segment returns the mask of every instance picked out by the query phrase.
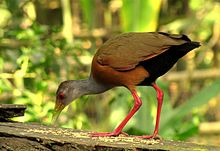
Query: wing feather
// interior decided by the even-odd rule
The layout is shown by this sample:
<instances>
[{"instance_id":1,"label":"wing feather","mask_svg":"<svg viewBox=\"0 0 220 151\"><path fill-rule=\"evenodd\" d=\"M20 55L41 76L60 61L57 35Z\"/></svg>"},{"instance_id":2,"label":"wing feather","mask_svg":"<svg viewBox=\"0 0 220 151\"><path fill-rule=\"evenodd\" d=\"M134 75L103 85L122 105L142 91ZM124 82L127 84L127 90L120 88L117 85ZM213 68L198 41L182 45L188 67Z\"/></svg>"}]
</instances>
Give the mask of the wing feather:
<instances>
[{"instance_id":1,"label":"wing feather","mask_svg":"<svg viewBox=\"0 0 220 151\"><path fill-rule=\"evenodd\" d=\"M98 50L96 54L98 63L102 65L109 66L115 69L120 71L133 69L134 68L139 64L139 62L152 58L162 53L170 48L171 46L184 44L185 43L190 40L189 38L184 35L175 35L159 32L147 32L145 33L128 33L122 34L109 40L101 46Z\"/></svg>"}]
</instances>

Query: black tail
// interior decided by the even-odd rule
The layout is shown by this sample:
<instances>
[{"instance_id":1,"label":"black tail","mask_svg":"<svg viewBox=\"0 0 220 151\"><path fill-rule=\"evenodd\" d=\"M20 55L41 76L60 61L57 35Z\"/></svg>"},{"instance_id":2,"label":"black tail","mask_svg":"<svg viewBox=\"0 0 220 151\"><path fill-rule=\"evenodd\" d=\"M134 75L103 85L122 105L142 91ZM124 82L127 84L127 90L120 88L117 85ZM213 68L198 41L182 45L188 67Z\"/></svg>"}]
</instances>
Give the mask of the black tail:
<instances>
[{"instance_id":1,"label":"black tail","mask_svg":"<svg viewBox=\"0 0 220 151\"><path fill-rule=\"evenodd\" d=\"M189 43L192 43L190 44L194 46L194 48L196 48L200 46L201 46L199 42L197 42L193 41Z\"/></svg>"},{"instance_id":2,"label":"black tail","mask_svg":"<svg viewBox=\"0 0 220 151\"><path fill-rule=\"evenodd\" d=\"M177 50L179 51L183 51L188 52L200 46L201 46L199 42L189 41L191 42L187 42L181 45L177 46L176 47Z\"/></svg>"}]
</instances>

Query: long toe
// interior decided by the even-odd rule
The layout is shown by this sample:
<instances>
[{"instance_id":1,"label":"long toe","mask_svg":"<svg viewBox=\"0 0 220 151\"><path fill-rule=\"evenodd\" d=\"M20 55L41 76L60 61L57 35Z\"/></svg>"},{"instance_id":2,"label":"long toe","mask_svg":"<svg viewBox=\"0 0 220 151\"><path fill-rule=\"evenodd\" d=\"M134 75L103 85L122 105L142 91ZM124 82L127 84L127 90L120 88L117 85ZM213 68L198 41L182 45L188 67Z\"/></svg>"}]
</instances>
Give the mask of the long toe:
<instances>
[{"instance_id":1,"label":"long toe","mask_svg":"<svg viewBox=\"0 0 220 151\"><path fill-rule=\"evenodd\" d=\"M158 140L162 140L162 137L161 136L157 134L158 135L148 135L138 136L134 136L134 137L146 139L153 139Z\"/></svg>"},{"instance_id":2,"label":"long toe","mask_svg":"<svg viewBox=\"0 0 220 151\"><path fill-rule=\"evenodd\" d=\"M95 132L91 133L91 136L94 137L106 137L117 136L121 135L122 136L130 136L128 134L124 132L120 132L119 134L114 132Z\"/></svg>"},{"instance_id":3,"label":"long toe","mask_svg":"<svg viewBox=\"0 0 220 151\"><path fill-rule=\"evenodd\" d=\"M118 135L113 132L95 132L90 134L92 135L90 136L95 137L105 137L118 136Z\"/></svg>"}]
</instances>

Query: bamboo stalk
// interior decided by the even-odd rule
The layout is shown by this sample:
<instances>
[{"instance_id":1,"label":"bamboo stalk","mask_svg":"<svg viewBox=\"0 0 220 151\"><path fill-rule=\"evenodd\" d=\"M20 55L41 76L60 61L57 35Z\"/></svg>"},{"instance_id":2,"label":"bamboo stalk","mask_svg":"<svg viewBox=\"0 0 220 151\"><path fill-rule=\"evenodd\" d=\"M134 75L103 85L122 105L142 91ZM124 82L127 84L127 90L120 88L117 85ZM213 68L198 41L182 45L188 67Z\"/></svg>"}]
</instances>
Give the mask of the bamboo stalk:
<instances>
[{"instance_id":1,"label":"bamboo stalk","mask_svg":"<svg viewBox=\"0 0 220 151\"><path fill-rule=\"evenodd\" d=\"M184 71L172 72L167 73L167 74L160 78L163 80L170 81L179 81L187 79L198 80L209 78L220 78L220 69L204 69L202 70L195 70L191 72Z\"/></svg>"},{"instance_id":2,"label":"bamboo stalk","mask_svg":"<svg viewBox=\"0 0 220 151\"><path fill-rule=\"evenodd\" d=\"M205 122L200 124L199 128L199 132L202 134L218 134L216 133L220 134L220 121L215 121L217 122Z\"/></svg>"},{"instance_id":3,"label":"bamboo stalk","mask_svg":"<svg viewBox=\"0 0 220 151\"><path fill-rule=\"evenodd\" d=\"M63 35L67 41L67 42L72 43L73 43L73 39L72 26L72 18L71 9L70 0L61 0L62 7L63 23Z\"/></svg>"}]
</instances>

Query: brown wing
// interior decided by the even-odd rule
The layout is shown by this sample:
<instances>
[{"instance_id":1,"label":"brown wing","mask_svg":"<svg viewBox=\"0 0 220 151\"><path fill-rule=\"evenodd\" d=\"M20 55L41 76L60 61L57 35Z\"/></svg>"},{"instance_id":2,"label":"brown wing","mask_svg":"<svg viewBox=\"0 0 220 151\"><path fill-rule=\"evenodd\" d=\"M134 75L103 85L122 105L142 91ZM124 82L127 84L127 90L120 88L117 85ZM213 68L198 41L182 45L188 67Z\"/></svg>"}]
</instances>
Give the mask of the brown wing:
<instances>
[{"instance_id":1,"label":"brown wing","mask_svg":"<svg viewBox=\"0 0 220 151\"><path fill-rule=\"evenodd\" d=\"M140 62L151 58L156 56L169 49L171 46L176 45L180 45L187 42L187 41L191 41L184 35L173 35L164 33L150 32L148 33L128 33L122 34L109 40L100 47L96 54L98 63L108 66L120 71L133 69Z\"/></svg>"}]
</instances>

